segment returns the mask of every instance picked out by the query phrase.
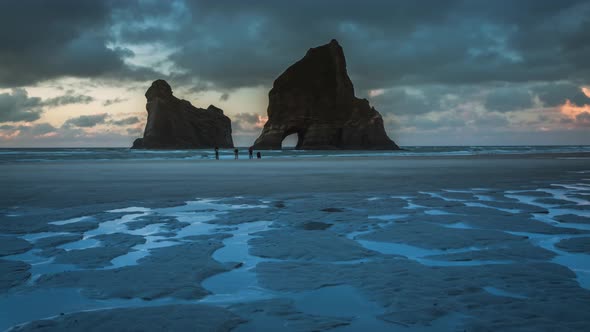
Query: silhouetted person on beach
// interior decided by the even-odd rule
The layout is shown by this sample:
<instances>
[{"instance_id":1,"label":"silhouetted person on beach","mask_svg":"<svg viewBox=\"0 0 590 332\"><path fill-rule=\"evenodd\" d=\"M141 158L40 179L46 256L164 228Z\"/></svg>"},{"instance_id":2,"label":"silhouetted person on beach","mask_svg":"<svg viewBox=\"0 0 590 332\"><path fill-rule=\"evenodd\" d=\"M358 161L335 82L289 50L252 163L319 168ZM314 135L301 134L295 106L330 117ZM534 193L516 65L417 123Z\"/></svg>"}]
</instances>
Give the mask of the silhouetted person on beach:
<instances>
[{"instance_id":1,"label":"silhouetted person on beach","mask_svg":"<svg viewBox=\"0 0 590 332\"><path fill-rule=\"evenodd\" d=\"M257 159L261 159L261 152L257 152L257 153L256 156L257 154Z\"/></svg>"},{"instance_id":2,"label":"silhouetted person on beach","mask_svg":"<svg viewBox=\"0 0 590 332\"><path fill-rule=\"evenodd\" d=\"M253 159L253 148L251 145L248 150L249 155L249 159Z\"/></svg>"},{"instance_id":3,"label":"silhouetted person on beach","mask_svg":"<svg viewBox=\"0 0 590 332\"><path fill-rule=\"evenodd\" d=\"M234 156L235 158L233 159L237 160L238 158L238 150L236 147L234 150Z\"/></svg>"},{"instance_id":4,"label":"silhouetted person on beach","mask_svg":"<svg viewBox=\"0 0 590 332\"><path fill-rule=\"evenodd\" d=\"M215 152L215 159L218 160L219 160L219 148L217 147L214 148Z\"/></svg>"}]
</instances>

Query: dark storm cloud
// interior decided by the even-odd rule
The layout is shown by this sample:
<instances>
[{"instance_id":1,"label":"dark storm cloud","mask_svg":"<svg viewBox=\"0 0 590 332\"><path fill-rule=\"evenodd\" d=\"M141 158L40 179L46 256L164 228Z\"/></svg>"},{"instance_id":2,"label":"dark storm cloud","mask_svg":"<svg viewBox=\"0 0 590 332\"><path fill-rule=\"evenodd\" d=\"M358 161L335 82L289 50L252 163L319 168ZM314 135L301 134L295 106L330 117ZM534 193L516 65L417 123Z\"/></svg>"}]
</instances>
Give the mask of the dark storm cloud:
<instances>
[{"instance_id":1,"label":"dark storm cloud","mask_svg":"<svg viewBox=\"0 0 590 332\"><path fill-rule=\"evenodd\" d=\"M474 97L481 90L478 88L463 86L427 85L421 85L419 86L406 86L396 87L382 91L378 90L370 91L368 98L373 105L382 113L394 113L398 115L419 115L431 112L438 112L455 107L459 103Z\"/></svg>"},{"instance_id":2,"label":"dark storm cloud","mask_svg":"<svg viewBox=\"0 0 590 332\"><path fill-rule=\"evenodd\" d=\"M57 0L52 1L36 0L0 1L0 64L0 87L31 85L40 81L67 76L80 77L95 77L100 76L126 78L147 76L152 70L133 68L124 63L124 58L133 55L129 50L118 48L111 49L106 46L110 41L109 32L113 12L136 2L128 1Z\"/></svg>"},{"instance_id":3,"label":"dark storm cloud","mask_svg":"<svg viewBox=\"0 0 590 332\"><path fill-rule=\"evenodd\" d=\"M361 5L356 1L311 1L283 2L266 0L250 1L124 1L25 0L1 2L0 7L0 38L3 42L0 46L0 86L16 86L64 76L87 77L105 77L146 80L152 79L156 75L151 68L131 66L123 60L135 56L125 45L159 44L173 53L169 58L175 69L170 78L183 82L192 82L208 89L225 89L270 84L286 67L304 55L306 50L335 38L341 42L347 55L351 75L360 90L404 84L467 84L498 81L519 82L585 79L590 76L590 38L587 32L590 28L590 3L583 0L528 0L512 1L454 0L444 1L432 0L366 1Z\"/></svg>"},{"instance_id":4,"label":"dark storm cloud","mask_svg":"<svg viewBox=\"0 0 590 332\"><path fill-rule=\"evenodd\" d=\"M87 104L95 100L90 96L78 94L75 94L71 91L69 91L64 95L52 98L46 99L43 101L43 105L49 107L55 107L72 104Z\"/></svg>"},{"instance_id":5,"label":"dark storm cloud","mask_svg":"<svg viewBox=\"0 0 590 332\"><path fill-rule=\"evenodd\" d=\"M139 128L127 128L126 131L128 135L133 136L139 136L143 133L143 129Z\"/></svg>"},{"instance_id":6,"label":"dark storm cloud","mask_svg":"<svg viewBox=\"0 0 590 332\"><path fill-rule=\"evenodd\" d=\"M395 90L388 91L374 97L369 97L374 104L378 107L382 105L387 109L392 109L397 114L420 114L435 111L439 108L433 100L433 98L429 98L422 95L411 94L402 89L393 89Z\"/></svg>"},{"instance_id":7,"label":"dark storm cloud","mask_svg":"<svg viewBox=\"0 0 590 332\"><path fill-rule=\"evenodd\" d=\"M54 132L58 129L48 123L40 123L32 126L19 126L18 128L21 132L22 133L26 133L35 136L42 135Z\"/></svg>"},{"instance_id":8,"label":"dark storm cloud","mask_svg":"<svg viewBox=\"0 0 590 332\"><path fill-rule=\"evenodd\" d=\"M254 113L239 113L233 116L236 120L250 124L255 124L259 119L259 115Z\"/></svg>"},{"instance_id":9,"label":"dark storm cloud","mask_svg":"<svg viewBox=\"0 0 590 332\"><path fill-rule=\"evenodd\" d=\"M30 130L33 135L41 135L49 133L54 132L58 129L48 123L40 123L33 126L32 126Z\"/></svg>"},{"instance_id":10,"label":"dark storm cloud","mask_svg":"<svg viewBox=\"0 0 590 332\"><path fill-rule=\"evenodd\" d=\"M4 93L0 94L0 122L34 121L39 119L43 111L42 106L43 106L41 98L37 97L29 97L27 91L23 89L15 88L9 93Z\"/></svg>"},{"instance_id":11,"label":"dark storm cloud","mask_svg":"<svg viewBox=\"0 0 590 332\"><path fill-rule=\"evenodd\" d=\"M376 90L370 91L368 98L378 111L383 114L390 113L398 115L420 115L432 112L441 112L457 107L462 103L472 100L481 100L483 92L493 88L482 86L466 86L444 85L420 85L418 86L404 86L383 90L384 91Z\"/></svg>"},{"instance_id":12,"label":"dark storm cloud","mask_svg":"<svg viewBox=\"0 0 590 332\"><path fill-rule=\"evenodd\" d=\"M547 106L555 106L564 104L568 100L574 104L580 106L587 104L590 104L590 99L581 91L580 87L569 82L557 82L555 83L551 83L539 85L534 87L533 90L538 96L540 100Z\"/></svg>"},{"instance_id":13,"label":"dark storm cloud","mask_svg":"<svg viewBox=\"0 0 590 332\"><path fill-rule=\"evenodd\" d=\"M133 117L129 117L122 119L109 121L110 124L117 126L126 126L139 123L140 121L140 119L136 116L131 116Z\"/></svg>"},{"instance_id":14,"label":"dark storm cloud","mask_svg":"<svg viewBox=\"0 0 590 332\"><path fill-rule=\"evenodd\" d=\"M94 127L100 124L104 124L106 122L108 115L107 113L102 113L104 114L86 115L68 119L63 125L64 128L79 127L85 128L89 128Z\"/></svg>"},{"instance_id":15,"label":"dark storm cloud","mask_svg":"<svg viewBox=\"0 0 590 332\"><path fill-rule=\"evenodd\" d=\"M229 93L222 93L219 99L221 100L219 101L226 101L228 100L230 96Z\"/></svg>"},{"instance_id":16,"label":"dark storm cloud","mask_svg":"<svg viewBox=\"0 0 590 332\"><path fill-rule=\"evenodd\" d=\"M505 127L510 124L505 114L494 112L470 112L469 116L465 117L453 111L448 111L437 117L432 117L420 115L402 115L403 127L397 126L393 123L395 130L402 130L410 128L425 132L437 132L451 130L462 130L467 128L476 129L483 129L492 130Z\"/></svg>"},{"instance_id":17,"label":"dark storm cloud","mask_svg":"<svg viewBox=\"0 0 590 332\"><path fill-rule=\"evenodd\" d=\"M15 88L9 93L0 93L0 123L5 122L31 122L39 119L45 108L49 108L72 104L87 104L95 100L90 96L75 94L70 90L64 95L46 99L42 99L38 97L30 97L25 89Z\"/></svg>"},{"instance_id":18,"label":"dark storm cloud","mask_svg":"<svg viewBox=\"0 0 590 332\"><path fill-rule=\"evenodd\" d=\"M18 131L19 135L32 136L38 136L43 135L54 132L58 129L48 123L40 123L33 125L28 126L22 125L4 125L0 126L0 130L9 132Z\"/></svg>"},{"instance_id":19,"label":"dark storm cloud","mask_svg":"<svg viewBox=\"0 0 590 332\"><path fill-rule=\"evenodd\" d=\"M429 96L420 95L408 93L405 89L394 89L373 97L369 97L372 103L383 113L390 111L394 112L396 114L421 114L439 110L438 100Z\"/></svg>"},{"instance_id":20,"label":"dark storm cloud","mask_svg":"<svg viewBox=\"0 0 590 332\"><path fill-rule=\"evenodd\" d=\"M350 1L299 1L290 3L271 1L186 1L186 12L179 11L177 30L163 29L158 32L151 26L141 33L122 35L131 42L145 41L146 36L179 48L170 58L187 73L177 79L198 78L223 88L231 88L261 84L268 85L287 66L303 56L308 48L328 42L332 38L338 39L344 47L348 60L350 72L357 86L362 89L377 88L399 84L468 84L499 81L514 82L547 81L588 78L590 73L588 33L590 5L587 1L524 0L520 1L369 1L362 4Z\"/></svg>"},{"instance_id":21,"label":"dark storm cloud","mask_svg":"<svg viewBox=\"0 0 590 332\"><path fill-rule=\"evenodd\" d=\"M112 105L115 104L123 102L127 100L128 99L122 98L117 97L117 98L112 99L108 99L103 102L103 106L107 107Z\"/></svg>"},{"instance_id":22,"label":"dark storm cloud","mask_svg":"<svg viewBox=\"0 0 590 332\"><path fill-rule=\"evenodd\" d=\"M506 87L494 89L487 95L484 106L485 105L487 109L494 111L503 112L516 111L531 108L533 105L533 97L531 93L528 89L521 87Z\"/></svg>"},{"instance_id":23,"label":"dark storm cloud","mask_svg":"<svg viewBox=\"0 0 590 332\"><path fill-rule=\"evenodd\" d=\"M450 118L436 119L432 119L424 117L413 117L406 120L406 125L409 127L415 127L424 130L436 130L441 128L452 127L456 128L457 127L461 127L465 126L465 122L458 119Z\"/></svg>"}]
</instances>

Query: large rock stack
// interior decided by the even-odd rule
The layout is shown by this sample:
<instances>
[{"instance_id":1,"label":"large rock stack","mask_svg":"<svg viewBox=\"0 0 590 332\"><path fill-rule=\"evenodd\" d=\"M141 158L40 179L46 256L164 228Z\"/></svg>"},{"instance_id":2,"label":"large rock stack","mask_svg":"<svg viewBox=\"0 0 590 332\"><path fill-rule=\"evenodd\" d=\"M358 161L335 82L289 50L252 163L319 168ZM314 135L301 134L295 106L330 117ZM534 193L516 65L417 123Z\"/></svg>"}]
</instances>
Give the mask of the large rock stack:
<instances>
[{"instance_id":1,"label":"large rock stack","mask_svg":"<svg viewBox=\"0 0 590 332\"><path fill-rule=\"evenodd\" d=\"M273 87L269 93L268 120L254 145L254 149L280 149L283 140L286 136L297 133L298 137L296 149L323 149L394 150L400 148L386 135L382 117L369 103L366 99L360 99L355 97L353 84L347 74L345 57L342 48L335 39L329 43L309 50L305 57L291 66L275 80Z\"/></svg>"},{"instance_id":2,"label":"large rock stack","mask_svg":"<svg viewBox=\"0 0 590 332\"><path fill-rule=\"evenodd\" d=\"M132 148L141 149L193 149L218 147L223 148L233 148L233 143L231 132L231 120L223 114L222 110L212 105L205 109L194 107L190 102L176 98L172 93L170 85L165 80L155 80L145 94L147 101L146 107L148 116L143 138L136 139Z\"/></svg>"}]
</instances>

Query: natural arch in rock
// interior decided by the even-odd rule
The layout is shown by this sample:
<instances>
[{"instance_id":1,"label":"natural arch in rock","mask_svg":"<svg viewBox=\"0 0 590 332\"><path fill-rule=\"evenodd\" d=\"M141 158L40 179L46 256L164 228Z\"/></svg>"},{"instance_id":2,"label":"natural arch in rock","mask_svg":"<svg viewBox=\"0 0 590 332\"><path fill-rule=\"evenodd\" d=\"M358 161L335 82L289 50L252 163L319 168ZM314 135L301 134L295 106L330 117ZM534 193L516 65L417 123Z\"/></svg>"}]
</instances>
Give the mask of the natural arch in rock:
<instances>
[{"instance_id":1,"label":"natural arch in rock","mask_svg":"<svg viewBox=\"0 0 590 332\"><path fill-rule=\"evenodd\" d=\"M297 144L301 142L300 135L297 133L291 133L293 134L289 134L282 140L281 144L281 148L297 148Z\"/></svg>"}]
</instances>

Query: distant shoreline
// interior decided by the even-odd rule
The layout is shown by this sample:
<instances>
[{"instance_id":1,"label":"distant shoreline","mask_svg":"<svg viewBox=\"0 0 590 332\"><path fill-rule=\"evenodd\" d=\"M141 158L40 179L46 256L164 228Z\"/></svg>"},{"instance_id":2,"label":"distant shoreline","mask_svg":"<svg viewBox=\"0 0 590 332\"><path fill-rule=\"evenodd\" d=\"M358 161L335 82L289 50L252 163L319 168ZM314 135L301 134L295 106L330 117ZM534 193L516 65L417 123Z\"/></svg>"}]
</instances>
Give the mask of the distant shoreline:
<instances>
[{"instance_id":1,"label":"distant shoreline","mask_svg":"<svg viewBox=\"0 0 590 332\"><path fill-rule=\"evenodd\" d=\"M292 149L278 150L262 150L262 161L275 160L283 160L289 162L296 160L334 160L338 161L351 160L367 160L390 159L394 160L413 159L430 159L487 158L491 159L538 158L577 158L586 159L590 158L590 146L515 146L511 147L503 146L481 147L473 146L463 147L449 146L447 147L406 147L406 150L389 151L375 150L356 151L352 150L296 150ZM0 164L81 163L90 162L94 163L115 162L141 162L184 161L192 163L215 161L213 149L187 150L132 150L125 148L40 148L12 149L2 148L0 152ZM220 149L220 162L231 161L235 163L233 149ZM239 159L251 161L246 148L239 148Z\"/></svg>"},{"instance_id":2,"label":"distant shoreline","mask_svg":"<svg viewBox=\"0 0 590 332\"><path fill-rule=\"evenodd\" d=\"M263 156L262 160L256 160L257 161L285 163L296 161L329 161L376 160L417 160L475 159L534 159L538 158L563 159L590 159L590 152L554 152L552 153L517 153L495 154L451 155L409 155L385 156L381 155L343 156L336 155L326 156L296 157L273 157ZM243 153L238 160L227 158L216 160L212 157L191 159L147 159L76 159L66 160L62 159L50 160L46 160L14 161L19 164L36 164L41 163L45 164L76 163L92 163L96 162L105 163L111 162L124 163L148 162L159 163L173 162L178 163L213 162L255 162L255 158L252 160L248 159L247 153Z\"/></svg>"}]
</instances>

